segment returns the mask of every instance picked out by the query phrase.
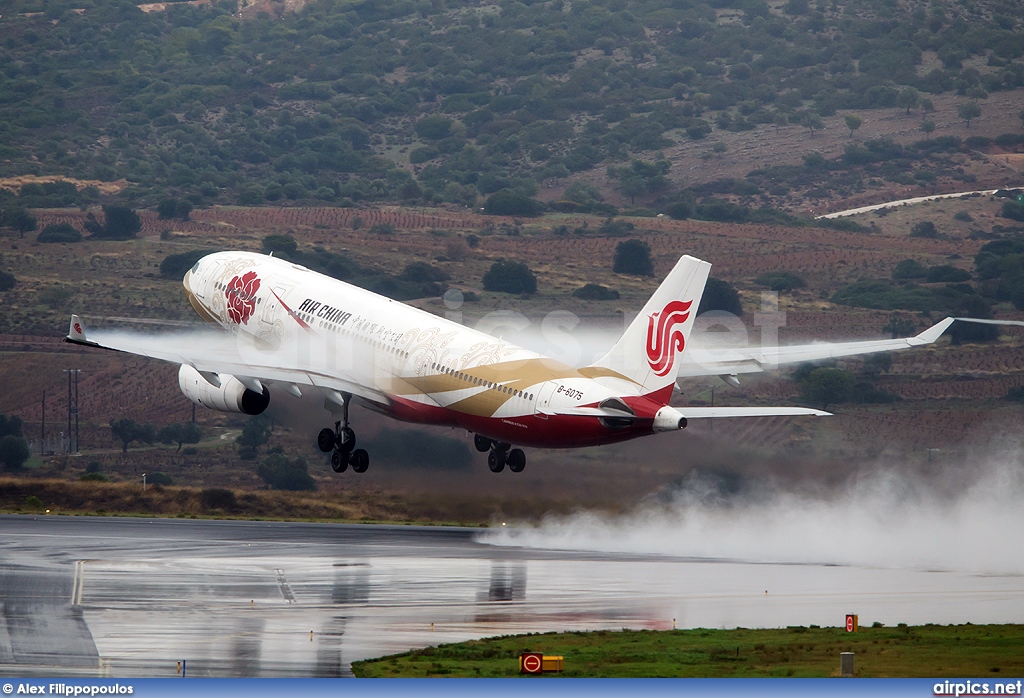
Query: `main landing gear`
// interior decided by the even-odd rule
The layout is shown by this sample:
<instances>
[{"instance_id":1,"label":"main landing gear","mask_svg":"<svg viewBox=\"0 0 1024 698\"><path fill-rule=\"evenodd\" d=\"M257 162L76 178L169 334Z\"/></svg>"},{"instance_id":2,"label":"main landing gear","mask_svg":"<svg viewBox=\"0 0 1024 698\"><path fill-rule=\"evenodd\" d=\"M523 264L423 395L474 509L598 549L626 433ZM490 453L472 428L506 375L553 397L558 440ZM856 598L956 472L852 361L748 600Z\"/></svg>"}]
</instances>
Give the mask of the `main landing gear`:
<instances>
[{"instance_id":1,"label":"main landing gear","mask_svg":"<svg viewBox=\"0 0 1024 698\"><path fill-rule=\"evenodd\" d=\"M341 418L335 422L335 429L325 428L318 433L317 440L318 448L325 453L331 453L331 466L334 471L340 473L346 471L350 464L355 473L364 473L369 468L369 454L363 449L355 449L356 437L354 432L348 425L348 408L351 396L346 394L341 412Z\"/></svg>"},{"instance_id":2,"label":"main landing gear","mask_svg":"<svg viewBox=\"0 0 1024 698\"><path fill-rule=\"evenodd\" d=\"M510 471L517 473L524 470L526 463L526 455L521 449L513 448L507 443L495 441L478 434L474 436L474 445L479 452L488 452L488 465L491 472L497 473L502 471L507 464Z\"/></svg>"}]
</instances>

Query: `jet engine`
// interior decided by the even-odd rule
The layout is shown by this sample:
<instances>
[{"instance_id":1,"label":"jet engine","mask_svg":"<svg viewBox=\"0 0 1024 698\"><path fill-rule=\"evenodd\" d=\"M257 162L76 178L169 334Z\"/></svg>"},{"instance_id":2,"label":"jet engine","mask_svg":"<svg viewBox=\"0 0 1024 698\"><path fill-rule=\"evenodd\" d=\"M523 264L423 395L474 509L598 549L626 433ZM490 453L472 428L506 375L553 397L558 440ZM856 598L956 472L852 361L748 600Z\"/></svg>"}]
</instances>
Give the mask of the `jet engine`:
<instances>
[{"instance_id":1,"label":"jet engine","mask_svg":"<svg viewBox=\"0 0 1024 698\"><path fill-rule=\"evenodd\" d=\"M248 388L235 377L227 374L212 374L210 380L191 366L183 364L179 370L179 386L183 394L194 403L216 410L257 416L266 410L270 401L269 389L263 385L259 385L262 389L261 393Z\"/></svg>"}]
</instances>

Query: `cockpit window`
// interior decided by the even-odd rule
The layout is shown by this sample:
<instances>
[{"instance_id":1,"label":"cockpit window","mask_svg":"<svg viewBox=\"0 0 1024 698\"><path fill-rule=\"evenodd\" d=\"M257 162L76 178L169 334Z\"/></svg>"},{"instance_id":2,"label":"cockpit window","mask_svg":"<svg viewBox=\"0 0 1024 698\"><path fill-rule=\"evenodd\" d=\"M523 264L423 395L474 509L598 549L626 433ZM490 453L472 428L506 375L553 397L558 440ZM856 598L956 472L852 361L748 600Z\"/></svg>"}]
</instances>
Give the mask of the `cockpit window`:
<instances>
[{"instance_id":1,"label":"cockpit window","mask_svg":"<svg viewBox=\"0 0 1024 698\"><path fill-rule=\"evenodd\" d=\"M192 274L197 274L200 267L200 261L197 261L192 268L191 271Z\"/></svg>"}]
</instances>

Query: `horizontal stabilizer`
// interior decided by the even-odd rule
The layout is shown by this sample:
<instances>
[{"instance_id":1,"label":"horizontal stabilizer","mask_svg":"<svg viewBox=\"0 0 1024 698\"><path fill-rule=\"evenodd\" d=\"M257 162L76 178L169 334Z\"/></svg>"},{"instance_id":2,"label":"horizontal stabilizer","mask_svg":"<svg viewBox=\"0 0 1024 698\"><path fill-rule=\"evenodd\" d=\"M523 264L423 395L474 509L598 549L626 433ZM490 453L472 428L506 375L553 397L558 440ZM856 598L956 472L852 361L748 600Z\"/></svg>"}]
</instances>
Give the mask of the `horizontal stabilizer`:
<instances>
[{"instance_id":1,"label":"horizontal stabilizer","mask_svg":"<svg viewBox=\"0 0 1024 698\"><path fill-rule=\"evenodd\" d=\"M676 409L688 419L715 418L744 417L800 416L833 416L828 412L808 408L792 407L677 407Z\"/></svg>"}]
</instances>

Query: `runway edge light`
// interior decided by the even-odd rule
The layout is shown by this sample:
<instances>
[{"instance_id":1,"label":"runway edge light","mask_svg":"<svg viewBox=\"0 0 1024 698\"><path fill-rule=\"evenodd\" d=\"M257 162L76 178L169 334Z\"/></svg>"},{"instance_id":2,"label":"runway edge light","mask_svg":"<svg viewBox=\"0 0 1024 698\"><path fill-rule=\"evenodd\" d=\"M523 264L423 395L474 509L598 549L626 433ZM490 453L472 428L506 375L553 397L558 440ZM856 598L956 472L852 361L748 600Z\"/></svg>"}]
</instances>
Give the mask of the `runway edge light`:
<instances>
[{"instance_id":1,"label":"runway edge light","mask_svg":"<svg viewBox=\"0 0 1024 698\"><path fill-rule=\"evenodd\" d=\"M845 620L845 628L847 632L857 632L859 625L859 618L857 614L847 614Z\"/></svg>"}]
</instances>

